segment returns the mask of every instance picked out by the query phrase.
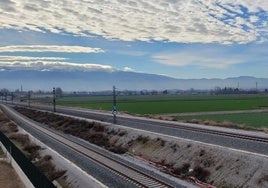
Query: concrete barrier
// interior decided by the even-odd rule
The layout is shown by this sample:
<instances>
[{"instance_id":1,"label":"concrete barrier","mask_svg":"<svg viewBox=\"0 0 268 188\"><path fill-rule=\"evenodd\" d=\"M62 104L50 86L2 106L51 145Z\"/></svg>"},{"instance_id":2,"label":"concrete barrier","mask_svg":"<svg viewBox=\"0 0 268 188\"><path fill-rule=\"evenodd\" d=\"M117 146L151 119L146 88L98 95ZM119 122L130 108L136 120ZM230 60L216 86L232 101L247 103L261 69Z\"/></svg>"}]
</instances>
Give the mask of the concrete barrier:
<instances>
[{"instance_id":1,"label":"concrete barrier","mask_svg":"<svg viewBox=\"0 0 268 188\"><path fill-rule=\"evenodd\" d=\"M20 167L13 158L10 153L10 150L8 153L7 148L5 148L3 144L0 141L0 146L4 153L6 154L7 160L11 165L14 169L25 186L25 187L30 188L34 188L33 184L31 182L28 178L24 173Z\"/></svg>"}]
</instances>

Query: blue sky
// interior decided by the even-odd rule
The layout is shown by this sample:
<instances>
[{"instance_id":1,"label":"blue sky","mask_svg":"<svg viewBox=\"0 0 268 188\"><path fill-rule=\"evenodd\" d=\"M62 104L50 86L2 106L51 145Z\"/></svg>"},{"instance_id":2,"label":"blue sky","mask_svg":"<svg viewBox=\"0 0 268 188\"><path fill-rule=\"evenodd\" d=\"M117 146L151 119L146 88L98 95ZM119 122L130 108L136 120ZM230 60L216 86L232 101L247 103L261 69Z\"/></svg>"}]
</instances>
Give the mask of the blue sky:
<instances>
[{"instance_id":1,"label":"blue sky","mask_svg":"<svg viewBox=\"0 0 268 188\"><path fill-rule=\"evenodd\" d=\"M68 69L76 68L113 71L118 70L157 74L178 78L222 78L242 76L251 76L268 78L268 1L256 0L257 1L245 0L241 1L235 0L220 1L216 0L209 1L205 0L195 1L189 0L127 0L59 0L55 1L51 0L42 1L38 0L5 0L0 2L0 71L13 68L20 69L32 68L48 71L53 68Z\"/></svg>"}]
</instances>

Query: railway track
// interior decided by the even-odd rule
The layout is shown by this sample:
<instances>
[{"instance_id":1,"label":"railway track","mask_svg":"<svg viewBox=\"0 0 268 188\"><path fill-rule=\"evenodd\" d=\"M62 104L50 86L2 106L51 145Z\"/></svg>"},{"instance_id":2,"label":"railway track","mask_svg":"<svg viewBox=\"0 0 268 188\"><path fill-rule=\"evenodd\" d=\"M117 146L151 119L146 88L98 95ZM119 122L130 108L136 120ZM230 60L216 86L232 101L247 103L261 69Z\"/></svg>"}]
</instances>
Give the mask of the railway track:
<instances>
[{"instance_id":1,"label":"railway track","mask_svg":"<svg viewBox=\"0 0 268 188\"><path fill-rule=\"evenodd\" d=\"M266 143L268 143L268 135L267 138L263 137L261 137L249 135L235 133L222 131L216 130L207 129L198 127L191 127L187 126L180 124L182 125L177 125L170 123L171 124L165 123L166 124L155 122L153 122L154 125L163 127L167 127L175 129L183 130L187 130L195 132L204 133L210 134L223 136L242 139L248 140L261 142ZM127 121L129 120L124 120ZM129 122L131 122L130 120Z\"/></svg>"},{"instance_id":2,"label":"railway track","mask_svg":"<svg viewBox=\"0 0 268 188\"><path fill-rule=\"evenodd\" d=\"M14 110L2 104L1 107L4 111L10 118L14 120L28 125L49 137L79 153L87 157L91 160L96 162L107 168L112 172L115 173L125 179L126 179L134 184L139 187L148 188L170 188L175 187L154 177L130 166L124 163L93 149L78 142L68 139L67 137L50 130L41 126L36 122L20 114Z\"/></svg>"},{"instance_id":3,"label":"railway track","mask_svg":"<svg viewBox=\"0 0 268 188\"><path fill-rule=\"evenodd\" d=\"M216 130L209 129L205 128L189 126L184 123L165 122L165 123L154 120L146 119L138 117L127 117L119 115L118 116L118 121L119 125L122 121L124 124L129 124L129 125L133 124L133 122L137 124L138 123L144 124L148 123L155 126L165 127L166 128L168 127L173 129L182 130L186 130L201 133L210 134L228 137L233 138L237 138L247 140L255 141L259 142L268 143L268 135L266 138L262 137L244 134L240 134L232 132ZM93 114L88 114L91 113L85 110L84 111L80 109L72 109L69 107L60 107L58 108L60 113L65 113L71 115L77 116L79 117L90 118L95 115L97 120L106 121L112 123L112 116L101 112L90 112ZM49 107L41 105L38 105L37 108L46 110L51 111Z\"/></svg>"},{"instance_id":4,"label":"railway track","mask_svg":"<svg viewBox=\"0 0 268 188\"><path fill-rule=\"evenodd\" d=\"M189 127L191 128L184 126L180 126L179 129L189 130L198 132L207 133L211 134L224 136L228 137L232 137L242 139L256 141L261 142L268 143L268 138L263 138L254 136L238 134L234 133L231 133L218 131L205 129L197 128ZM178 128L178 127L175 127L177 128Z\"/></svg>"},{"instance_id":5,"label":"railway track","mask_svg":"<svg viewBox=\"0 0 268 188\"><path fill-rule=\"evenodd\" d=\"M119 114L117 120L117 124L120 125L132 128L158 133L165 135L196 141L209 144L221 146L228 148L231 148L236 150L249 152L268 156L268 135L262 132L258 132L248 131L236 129L227 129L218 127L202 126L203 125L167 121L151 119L142 117L138 117L127 115ZM113 123L113 119L111 114L103 112L93 111L86 109L67 107L59 106L57 108L57 112L66 115L70 115L74 117L90 119ZM32 104L31 108L39 110L48 111L52 111L52 107L45 105ZM28 107L24 104L19 102L19 106Z\"/></svg>"}]
</instances>

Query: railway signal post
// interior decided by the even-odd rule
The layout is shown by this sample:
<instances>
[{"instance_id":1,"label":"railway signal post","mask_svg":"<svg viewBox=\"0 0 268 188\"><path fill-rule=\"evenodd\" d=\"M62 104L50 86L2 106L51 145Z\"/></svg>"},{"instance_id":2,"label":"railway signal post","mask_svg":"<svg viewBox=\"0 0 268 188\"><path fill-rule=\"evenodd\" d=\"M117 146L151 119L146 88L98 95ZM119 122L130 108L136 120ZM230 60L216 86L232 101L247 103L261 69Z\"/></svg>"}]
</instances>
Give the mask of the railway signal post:
<instances>
[{"instance_id":1,"label":"railway signal post","mask_svg":"<svg viewBox=\"0 0 268 188\"><path fill-rule=\"evenodd\" d=\"M14 93L12 91L11 96L11 101L13 105L14 96Z\"/></svg>"},{"instance_id":2,"label":"railway signal post","mask_svg":"<svg viewBox=\"0 0 268 188\"><path fill-rule=\"evenodd\" d=\"M30 107L30 101L31 95L30 91L28 91L28 107Z\"/></svg>"},{"instance_id":3,"label":"railway signal post","mask_svg":"<svg viewBox=\"0 0 268 188\"><path fill-rule=\"evenodd\" d=\"M113 121L115 125L117 121L116 120L117 111L116 100L116 89L114 85L113 87L113 110L112 108L113 120Z\"/></svg>"},{"instance_id":4,"label":"railway signal post","mask_svg":"<svg viewBox=\"0 0 268 188\"><path fill-rule=\"evenodd\" d=\"M5 101L7 105L7 95L8 95L6 91L5 96Z\"/></svg>"},{"instance_id":5,"label":"railway signal post","mask_svg":"<svg viewBox=\"0 0 268 188\"><path fill-rule=\"evenodd\" d=\"M56 112L56 94L55 87L53 87L53 112Z\"/></svg>"}]
</instances>

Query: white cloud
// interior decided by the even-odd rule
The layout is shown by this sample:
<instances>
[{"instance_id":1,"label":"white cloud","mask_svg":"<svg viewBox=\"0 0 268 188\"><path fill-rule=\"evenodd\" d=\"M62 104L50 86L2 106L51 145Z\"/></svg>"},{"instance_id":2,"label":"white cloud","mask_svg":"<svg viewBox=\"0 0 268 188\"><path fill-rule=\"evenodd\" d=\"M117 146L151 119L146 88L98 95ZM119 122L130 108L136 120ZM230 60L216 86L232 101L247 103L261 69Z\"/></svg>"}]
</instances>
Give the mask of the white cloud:
<instances>
[{"instance_id":1,"label":"white cloud","mask_svg":"<svg viewBox=\"0 0 268 188\"><path fill-rule=\"evenodd\" d=\"M128 72L134 72L134 69L133 69L129 67L124 67L123 71Z\"/></svg>"},{"instance_id":2,"label":"white cloud","mask_svg":"<svg viewBox=\"0 0 268 188\"><path fill-rule=\"evenodd\" d=\"M0 62L0 69L5 70L10 70L8 69L15 70L37 70L44 71L59 70L72 71L76 70L87 71L100 70L112 72L115 70L114 68L108 65L92 64L89 63L85 64L74 63L66 62L50 62L43 61L45 62L35 61L30 61L32 62L25 61L27 62L21 61L16 61L12 62Z\"/></svg>"},{"instance_id":3,"label":"white cloud","mask_svg":"<svg viewBox=\"0 0 268 188\"><path fill-rule=\"evenodd\" d=\"M144 56L148 54L147 52L143 51L138 51L124 50L113 50L109 51L117 54L132 56L138 57L140 56Z\"/></svg>"},{"instance_id":4,"label":"white cloud","mask_svg":"<svg viewBox=\"0 0 268 188\"><path fill-rule=\"evenodd\" d=\"M59 57L39 57L23 56L0 56L0 62L3 61L39 61L37 60L41 61L39 60L48 61L60 61L67 60L67 58Z\"/></svg>"},{"instance_id":5,"label":"white cloud","mask_svg":"<svg viewBox=\"0 0 268 188\"><path fill-rule=\"evenodd\" d=\"M159 63L172 66L176 66L185 67L183 66L203 67L217 69L228 68L233 65L245 63L266 63L268 60L268 55L265 55L265 49L257 48L256 47L248 48L247 50L239 52L236 49L232 48L225 49L217 47L212 48L206 48L202 49L198 48L199 49L191 48L181 49L180 51L160 53L152 56L153 60Z\"/></svg>"},{"instance_id":6,"label":"white cloud","mask_svg":"<svg viewBox=\"0 0 268 188\"><path fill-rule=\"evenodd\" d=\"M99 48L95 48L80 46L66 46L48 45L12 45L10 46L4 46L0 47L0 53L3 52L54 52L73 53L99 53L104 52L103 50Z\"/></svg>"},{"instance_id":7,"label":"white cloud","mask_svg":"<svg viewBox=\"0 0 268 188\"><path fill-rule=\"evenodd\" d=\"M176 42L190 43L197 42L207 43L218 42L223 44L235 42L240 43L247 43L253 41L259 40L268 36L268 30L266 26L268 21L258 14L263 10L267 15L268 9L268 1L258 0L227 0L223 1L215 0L203 0L199 1L191 0L156 0L152 1L144 0L131 0L127 1L119 0L59 0L55 1L51 0L42 1L38 0L19 0L15 1L5 0L0 3L0 28L10 28L20 30L31 30L41 32L49 31L55 33L60 33L65 32L80 36L84 36L99 35L109 39L118 39L128 41L139 40L143 41L156 40L164 40ZM243 16L245 9L248 16ZM239 16L242 19L235 19Z\"/></svg>"},{"instance_id":8,"label":"white cloud","mask_svg":"<svg viewBox=\"0 0 268 188\"><path fill-rule=\"evenodd\" d=\"M254 16L250 16L250 20L253 24L254 23L259 21L259 17L252 15Z\"/></svg>"},{"instance_id":9,"label":"white cloud","mask_svg":"<svg viewBox=\"0 0 268 188\"><path fill-rule=\"evenodd\" d=\"M207 55L209 54L203 54L187 52L181 52L177 53L174 53L160 54L153 56L153 59L159 63L174 66L197 66L201 67L218 68L225 68L233 64L237 64L242 62L240 60L236 58L218 57L211 57Z\"/></svg>"},{"instance_id":10,"label":"white cloud","mask_svg":"<svg viewBox=\"0 0 268 188\"><path fill-rule=\"evenodd\" d=\"M2 57L0 54L0 69L1 71L12 70L30 70L49 71L56 70L73 71L77 70L82 71L89 71L100 70L112 72L116 70L112 67L108 65L104 65L91 63L76 63L65 61L70 59L62 57L44 57L22 56L7 56L3 55Z\"/></svg>"}]
</instances>

